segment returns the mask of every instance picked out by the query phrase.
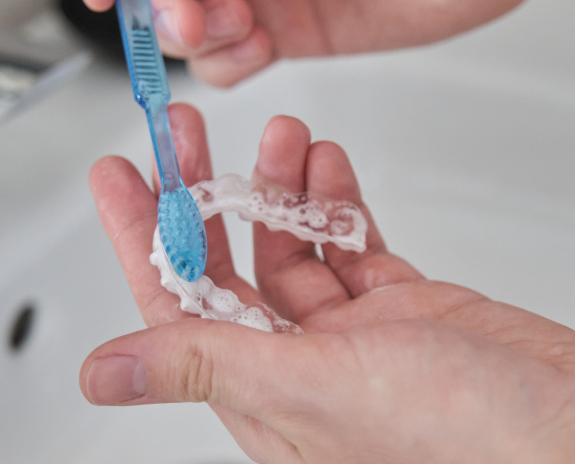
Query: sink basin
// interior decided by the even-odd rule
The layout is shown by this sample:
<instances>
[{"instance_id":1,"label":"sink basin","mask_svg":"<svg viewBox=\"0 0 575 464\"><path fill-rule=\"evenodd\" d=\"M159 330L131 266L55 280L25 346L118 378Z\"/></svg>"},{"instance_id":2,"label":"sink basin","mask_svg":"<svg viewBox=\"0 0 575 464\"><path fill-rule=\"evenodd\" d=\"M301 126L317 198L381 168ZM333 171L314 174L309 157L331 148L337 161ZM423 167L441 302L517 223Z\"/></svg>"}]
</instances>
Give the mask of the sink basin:
<instances>
[{"instance_id":1,"label":"sink basin","mask_svg":"<svg viewBox=\"0 0 575 464\"><path fill-rule=\"evenodd\" d=\"M391 250L407 258L430 278L459 283L575 328L575 286L575 181L575 70L569 58L575 55L575 40L570 23L575 7L566 0L533 0L509 17L460 38L432 47L381 55L281 63L230 90L214 90L192 80L182 70L170 73L174 101L193 102L205 116L216 176L231 172L250 177L263 127L271 116L280 113L296 116L308 124L314 139L334 139L348 152L369 206ZM133 101L126 70L98 56L83 76L0 127L0 218L0 335L5 337L0 348L0 463L161 463L238 464L250 462L206 405L164 405L123 408L97 408L84 401L76 380L81 362L94 347L109 339L144 327L116 258L99 222L86 182L90 164L106 153L128 156L146 176L151 170L152 156L145 115ZM225 216L239 273L253 282L251 227L232 216Z\"/></svg>"}]
</instances>

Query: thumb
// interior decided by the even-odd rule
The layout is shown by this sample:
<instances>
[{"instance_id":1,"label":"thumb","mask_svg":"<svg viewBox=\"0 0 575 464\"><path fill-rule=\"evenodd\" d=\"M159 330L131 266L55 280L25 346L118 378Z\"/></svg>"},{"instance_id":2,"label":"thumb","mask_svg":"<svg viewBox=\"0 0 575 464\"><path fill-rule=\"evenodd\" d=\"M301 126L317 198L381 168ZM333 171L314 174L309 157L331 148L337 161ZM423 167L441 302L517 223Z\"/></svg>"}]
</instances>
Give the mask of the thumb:
<instances>
[{"instance_id":1,"label":"thumb","mask_svg":"<svg viewBox=\"0 0 575 464\"><path fill-rule=\"evenodd\" d=\"M288 385L294 382L293 370L288 364L292 363L293 356L285 356L303 341L304 337L267 333L232 323L195 319L186 319L132 333L107 342L92 352L85 361L80 371L80 386L85 397L92 403L98 405L134 405L173 402L206 402L212 405L222 405L261 420L267 420L260 411L281 410L282 404L293 412L294 398L290 398Z\"/></svg>"}]
</instances>

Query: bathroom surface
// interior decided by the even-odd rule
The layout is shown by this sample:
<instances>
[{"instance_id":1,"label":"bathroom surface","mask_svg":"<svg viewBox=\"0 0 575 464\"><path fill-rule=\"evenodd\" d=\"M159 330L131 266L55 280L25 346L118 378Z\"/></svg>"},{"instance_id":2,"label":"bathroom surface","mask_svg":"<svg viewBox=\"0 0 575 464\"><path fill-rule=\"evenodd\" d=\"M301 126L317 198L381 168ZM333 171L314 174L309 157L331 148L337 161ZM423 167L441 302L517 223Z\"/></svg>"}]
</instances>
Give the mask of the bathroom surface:
<instances>
[{"instance_id":1,"label":"bathroom surface","mask_svg":"<svg viewBox=\"0 0 575 464\"><path fill-rule=\"evenodd\" d=\"M171 66L172 100L195 104L205 116L215 175L237 173L249 178L265 123L276 113L300 117L310 128L314 140L330 139L340 144L348 153L368 204L391 251L408 259L430 279L455 282L575 328L575 104L575 32L572 27L575 5L569 0L532 0L511 14L485 27L438 45L387 54L282 62L227 91L210 88L188 76L182 66ZM87 179L90 166L104 154L119 154L130 159L148 179L152 164L152 149L144 112L133 100L126 67L96 49L86 70L50 91L0 126L0 336L4 337L0 350L0 462L8 464L95 463L235 464L250 463L207 405L186 404L112 408L90 406L77 385L80 364L93 348L110 339L145 327L95 210ZM225 219L238 272L253 283L251 226L228 214ZM45 24L44 37L56 37L65 24L58 14L50 10L39 19L31 17L21 27L29 32L35 24ZM83 50L88 46L79 38L75 50Z\"/></svg>"}]
</instances>

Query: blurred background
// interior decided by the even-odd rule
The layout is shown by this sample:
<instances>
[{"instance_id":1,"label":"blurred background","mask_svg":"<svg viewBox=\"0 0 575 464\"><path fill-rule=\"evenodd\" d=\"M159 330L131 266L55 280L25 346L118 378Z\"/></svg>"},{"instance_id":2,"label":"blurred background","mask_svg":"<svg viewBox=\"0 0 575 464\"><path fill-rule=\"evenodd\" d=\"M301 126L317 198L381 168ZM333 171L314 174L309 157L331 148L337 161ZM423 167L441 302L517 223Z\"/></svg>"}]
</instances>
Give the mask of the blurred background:
<instances>
[{"instance_id":1,"label":"blurred background","mask_svg":"<svg viewBox=\"0 0 575 464\"><path fill-rule=\"evenodd\" d=\"M433 46L391 53L281 63L227 91L209 88L187 75L182 63L170 62L169 71L174 101L193 102L205 116L216 176L234 171L249 178L265 123L278 112L295 116L309 125L314 139L336 140L349 154L366 199L391 250L411 260L428 278L458 283L575 328L575 60L574 3L570 0L532 0L502 19L459 37ZM117 40L113 14L95 18L82 9L80 0L1 0L0 5L0 403L0 463L95 463L237 464L250 463L206 405L163 405L127 408L96 408L83 399L77 380L81 362L92 349L111 338L143 328L139 313L96 213L87 182L89 167L101 156L112 153L127 156L148 178L153 157L144 112L135 104ZM253 283L251 228L233 216L225 216L239 273Z\"/></svg>"}]
</instances>

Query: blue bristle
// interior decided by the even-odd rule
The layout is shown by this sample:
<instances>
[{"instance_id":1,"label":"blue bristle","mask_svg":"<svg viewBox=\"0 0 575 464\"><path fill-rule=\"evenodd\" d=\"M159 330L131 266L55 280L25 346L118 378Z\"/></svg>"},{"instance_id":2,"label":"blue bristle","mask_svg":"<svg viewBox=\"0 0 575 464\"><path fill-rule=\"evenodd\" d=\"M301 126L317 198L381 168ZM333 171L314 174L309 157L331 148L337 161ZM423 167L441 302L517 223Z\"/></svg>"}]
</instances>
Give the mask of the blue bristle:
<instances>
[{"instance_id":1,"label":"blue bristle","mask_svg":"<svg viewBox=\"0 0 575 464\"><path fill-rule=\"evenodd\" d=\"M207 240L201 216L193 199L183 185L172 192L163 191L160 197L160 205L158 217L159 222L164 229L161 233L161 238L166 253L175 270L186 281L197 281L204 272L207 256ZM194 224L193 228L188 226ZM168 223L172 227L167 227Z\"/></svg>"}]
</instances>

